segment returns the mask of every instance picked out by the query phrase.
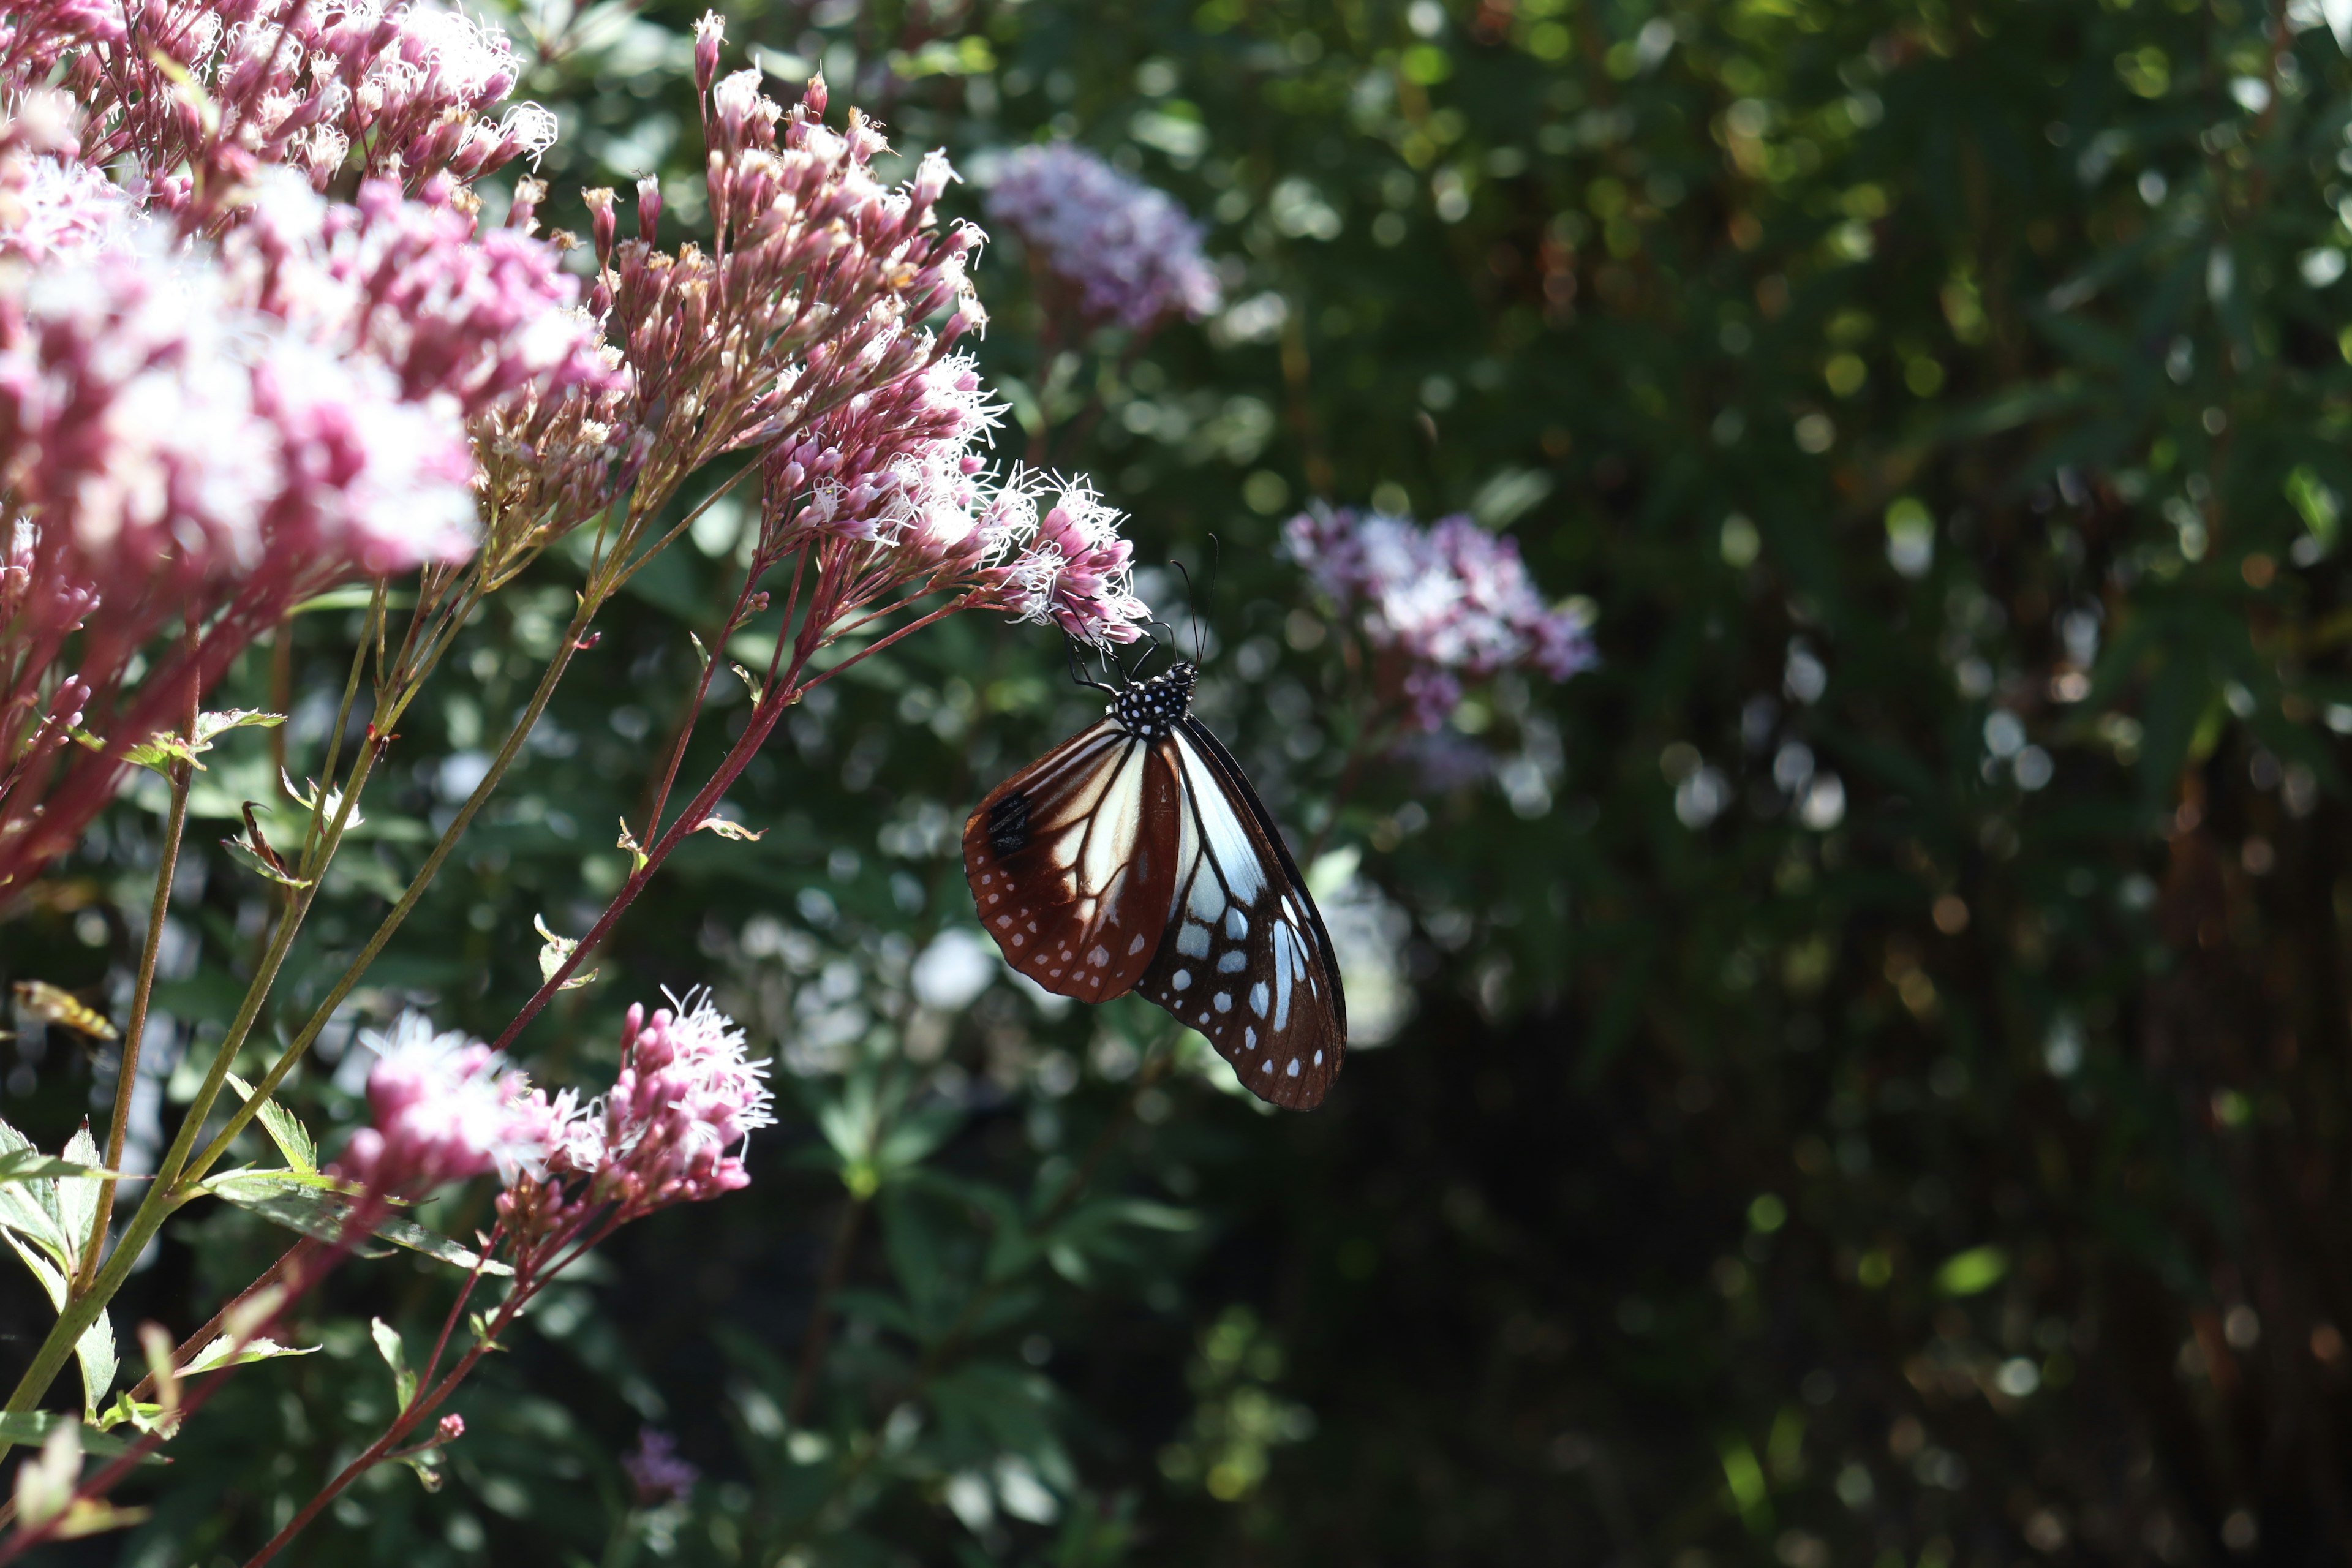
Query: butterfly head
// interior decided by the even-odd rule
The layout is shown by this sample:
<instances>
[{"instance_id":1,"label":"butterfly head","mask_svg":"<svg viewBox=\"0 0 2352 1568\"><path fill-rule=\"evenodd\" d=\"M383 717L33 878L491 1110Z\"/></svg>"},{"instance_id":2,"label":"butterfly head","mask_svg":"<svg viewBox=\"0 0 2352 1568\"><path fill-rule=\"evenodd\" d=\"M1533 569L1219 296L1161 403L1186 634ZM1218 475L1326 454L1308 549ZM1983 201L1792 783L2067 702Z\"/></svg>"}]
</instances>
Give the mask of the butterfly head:
<instances>
[{"instance_id":1,"label":"butterfly head","mask_svg":"<svg viewBox=\"0 0 2352 1568\"><path fill-rule=\"evenodd\" d=\"M1118 693L1108 710L1127 731L1146 739L1157 738L1187 714L1197 677L1196 666L1181 661L1160 674L1130 685Z\"/></svg>"}]
</instances>

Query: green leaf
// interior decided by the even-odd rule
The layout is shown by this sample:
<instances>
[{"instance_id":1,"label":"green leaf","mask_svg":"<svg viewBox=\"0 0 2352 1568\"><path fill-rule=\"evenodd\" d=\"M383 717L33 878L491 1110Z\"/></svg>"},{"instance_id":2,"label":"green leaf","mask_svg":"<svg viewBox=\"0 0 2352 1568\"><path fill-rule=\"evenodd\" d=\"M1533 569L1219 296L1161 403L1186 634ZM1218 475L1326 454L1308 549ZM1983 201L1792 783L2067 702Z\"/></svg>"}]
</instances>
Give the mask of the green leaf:
<instances>
[{"instance_id":1,"label":"green leaf","mask_svg":"<svg viewBox=\"0 0 2352 1568\"><path fill-rule=\"evenodd\" d=\"M88 1245L100 1195L98 1189L88 1182L77 1181L57 1186L58 1210L73 1267L78 1266L83 1247ZM64 1160L78 1166L95 1167L101 1163L102 1158L86 1119L63 1151Z\"/></svg>"},{"instance_id":2,"label":"green leaf","mask_svg":"<svg viewBox=\"0 0 2352 1568\"><path fill-rule=\"evenodd\" d=\"M37 1150L25 1149L0 1154L0 1184L27 1182L42 1178L83 1179L120 1176L120 1173L40 1154Z\"/></svg>"},{"instance_id":3,"label":"green leaf","mask_svg":"<svg viewBox=\"0 0 2352 1568\"><path fill-rule=\"evenodd\" d=\"M311 886L311 880L296 877L285 870L274 854L266 855L242 837L230 837L221 841L235 860L265 879L290 889L303 889Z\"/></svg>"},{"instance_id":4,"label":"green leaf","mask_svg":"<svg viewBox=\"0 0 2352 1568\"><path fill-rule=\"evenodd\" d=\"M183 763L198 771L205 771L196 756L212 749L213 740L231 730L251 727L275 727L283 724L286 715L257 710L233 710L199 713L193 741L174 731L157 731L146 741L129 747L123 760L167 775L171 763Z\"/></svg>"},{"instance_id":5,"label":"green leaf","mask_svg":"<svg viewBox=\"0 0 2352 1568\"><path fill-rule=\"evenodd\" d=\"M347 1190L331 1175L287 1170L239 1170L218 1174L204 1184L204 1190L288 1228L330 1242L341 1240L352 1207ZM512 1274L510 1266L484 1258L477 1252L395 1214L376 1224L373 1235L463 1269L503 1277ZM353 1248L361 1257L386 1257L386 1249L362 1245Z\"/></svg>"},{"instance_id":6,"label":"green leaf","mask_svg":"<svg viewBox=\"0 0 2352 1568\"><path fill-rule=\"evenodd\" d=\"M300 1347L283 1344L268 1338L257 1338L247 1342L232 1358L229 1352L235 1341L225 1335L212 1341L178 1371L182 1376L193 1375L233 1364L239 1365L272 1359L314 1354L320 1346Z\"/></svg>"},{"instance_id":7,"label":"green leaf","mask_svg":"<svg viewBox=\"0 0 2352 1568\"><path fill-rule=\"evenodd\" d=\"M257 1118L291 1170L305 1173L317 1172L317 1142L297 1117L275 1099L263 1102L257 1112ZM255 1092L253 1087L232 1072L226 1079L246 1103L251 1103Z\"/></svg>"},{"instance_id":8,"label":"green leaf","mask_svg":"<svg viewBox=\"0 0 2352 1568\"><path fill-rule=\"evenodd\" d=\"M48 1175L29 1173L0 1185L0 1228L13 1239L21 1237L37 1246L62 1268L69 1252L58 1207L57 1182ZM28 1139L4 1121L0 1121L0 1157L22 1160L42 1159Z\"/></svg>"},{"instance_id":9,"label":"green leaf","mask_svg":"<svg viewBox=\"0 0 2352 1568\"><path fill-rule=\"evenodd\" d=\"M40 1445L61 1425L78 1425L75 1418L55 1410L0 1414L0 1441L20 1445ZM79 1437L84 1454L102 1458L117 1457L128 1452L133 1439L113 1435L108 1431L83 1425ZM165 1464L171 1461L160 1455L149 1455L141 1462L150 1464Z\"/></svg>"},{"instance_id":10,"label":"green leaf","mask_svg":"<svg viewBox=\"0 0 2352 1568\"><path fill-rule=\"evenodd\" d=\"M417 1376L406 1364L404 1343L398 1331L380 1318L371 1318L371 1333L379 1352L394 1373L398 1407L404 1412L414 1400L417 1386Z\"/></svg>"}]
</instances>

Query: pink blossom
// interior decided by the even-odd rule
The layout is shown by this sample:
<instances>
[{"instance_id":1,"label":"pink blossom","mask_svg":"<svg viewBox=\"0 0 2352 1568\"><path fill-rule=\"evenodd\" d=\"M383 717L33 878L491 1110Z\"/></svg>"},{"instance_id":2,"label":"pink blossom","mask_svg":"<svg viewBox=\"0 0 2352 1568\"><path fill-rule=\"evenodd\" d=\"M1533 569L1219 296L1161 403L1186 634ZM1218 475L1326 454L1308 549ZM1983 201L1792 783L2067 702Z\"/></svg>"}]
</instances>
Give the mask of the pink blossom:
<instances>
[{"instance_id":1,"label":"pink blossom","mask_svg":"<svg viewBox=\"0 0 2352 1568\"><path fill-rule=\"evenodd\" d=\"M1132 331L1145 331L1177 314L1196 320L1218 308L1222 293L1214 272L1202 254L1202 230L1171 198L1118 172L1096 154L1066 142L1021 148L1006 157L988 194L989 216L1020 237L1047 275L1076 296L1080 315L1091 321L1116 321Z\"/></svg>"},{"instance_id":2,"label":"pink blossom","mask_svg":"<svg viewBox=\"0 0 2352 1568\"><path fill-rule=\"evenodd\" d=\"M544 1098L533 1095L523 1074L508 1069L499 1054L457 1032L437 1033L422 1015L403 1015L389 1035L362 1037L380 1057L367 1079L373 1125L353 1133L337 1167L339 1173L378 1194L416 1197L447 1184L496 1171L507 1181L546 1160L552 1127Z\"/></svg>"},{"instance_id":3,"label":"pink blossom","mask_svg":"<svg viewBox=\"0 0 2352 1568\"><path fill-rule=\"evenodd\" d=\"M704 1200L748 1184L741 1152L750 1131L773 1124L772 1094L764 1081L768 1065L747 1058L744 1032L713 1005L707 993L696 992L647 1016L642 1005L632 1006L624 1024L622 1067L610 1091L583 1108L563 1096L549 1104L561 1124L547 1167L550 1176L588 1177L592 1195L637 1214L677 1202Z\"/></svg>"},{"instance_id":4,"label":"pink blossom","mask_svg":"<svg viewBox=\"0 0 2352 1568\"><path fill-rule=\"evenodd\" d=\"M453 398L469 417L529 384L541 396L580 386L601 389L621 379L604 356L600 331L578 306L579 282L562 271L552 247L511 227L478 234L475 217L455 205L446 184L428 185L425 200L407 200L389 180L365 182L351 205L328 203L282 177L261 182L250 217L223 243L224 260L259 307L300 326L319 341L344 353L364 353L393 369L407 399Z\"/></svg>"},{"instance_id":5,"label":"pink blossom","mask_svg":"<svg viewBox=\"0 0 2352 1568\"><path fill-rule=\"evenodd\" d=\"M1009 605L1025 621L1058 626L1066 634L1096 646L1138 641L1150 613L1132 591L1131 546L1118 531L1123 514L1103 502L1084 480L1052 481L1058 490L1017 558L1006 570Z\"/></svg>"},{"instance_id":6,"label":"pink blossom","mask_svg":"<svg viewBox=\"0 0 2352 1568\"><path fill-rule=\"evenodd\" d=\"M1449 516L1426 530L1403 518L1318 509L1294 518L1286 530L1285 548L1342 613L1357 616L1369 641L1402 665L1396 684L1414 725L1427 731L1442 726L1460 701L1464 682L1487 679L1507 668L1528 668L1559 680L1591 667L1595 658L1580 618L1543 604L1511 540L1488 533L1465 516Z\"/></svg>"},{"instance_id":7,"label":"pink blossom","mask_svg":"<svg viewBox=\"0 0 2352 1568\"><path fill-rule=\"evenodd\" d=\"M895 546L904 544L944 559L975 532L982 498L980 453L1005 410L983 391L973 361L959 354L939 360L876 391L853 394L844 405L819 418L806 437L772 447L766 463L770 511L783 515L779 544L804 533Z\"/></svg>"},{"instance_id":8,"label":"pink blossom","mask_svg":"<svg viewBox=\"0 0 2352 1568\"><path fill-rule=\"evenodd\" d=\"M150 171L193 171L155 181L150 195L173 208L195 195L220 201L264 165L289 165L322 190L357 157L362 173L401 178L412 190L440 174L471 182L520 156L536 156L554 140L554 116L536 104L520 104L491 119L516 85L521 65L503 32L430 0L27 0L0 29L0 90L36 86L55 72L105 132L84 153L93 165L128 158ZM126 46L135 14L139 47Z\"/></svg>"}]
</instances>

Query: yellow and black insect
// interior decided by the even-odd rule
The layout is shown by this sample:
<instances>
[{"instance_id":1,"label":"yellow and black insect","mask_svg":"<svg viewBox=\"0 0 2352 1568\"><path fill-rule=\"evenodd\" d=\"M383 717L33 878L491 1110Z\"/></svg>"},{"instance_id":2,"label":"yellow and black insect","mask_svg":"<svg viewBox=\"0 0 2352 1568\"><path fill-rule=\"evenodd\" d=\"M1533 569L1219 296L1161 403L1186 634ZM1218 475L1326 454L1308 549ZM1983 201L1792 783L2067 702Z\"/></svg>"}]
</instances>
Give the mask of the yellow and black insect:
<instances>
[{"instance_id":1,"label":"yellow and black insect","mask_svg":"<svg viewBox=\"0 0 2352 1568\"><path fill-rule=\"evenodd\" d=\"M12 988L18 1005L26 1014L43 1022L73 1029L95 1040L112 1042L119 1039L119 1033L104 1016L63 988L43 981L17 981Z\"/></svg>"}]
</instances>

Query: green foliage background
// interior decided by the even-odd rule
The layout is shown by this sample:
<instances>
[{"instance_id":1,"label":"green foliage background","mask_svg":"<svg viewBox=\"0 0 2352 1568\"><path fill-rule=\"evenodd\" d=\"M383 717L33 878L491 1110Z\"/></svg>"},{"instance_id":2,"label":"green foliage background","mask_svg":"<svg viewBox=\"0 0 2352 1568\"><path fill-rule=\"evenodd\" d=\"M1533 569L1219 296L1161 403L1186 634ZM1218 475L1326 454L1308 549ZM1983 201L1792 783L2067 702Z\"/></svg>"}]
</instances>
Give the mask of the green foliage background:
<instances>
[{"instance_id":1,"label":"green foliage background","mask_svg":"<svg viewBox=\"0 0 2352 1568\"><path fill-rule=\"evenodd\" d=\"M524 1037L531 1070L558 1084L609 1071L625 1002L703 982L792 1064L749 1193L626 1233L459 1402L469 1426L436 1494L394 1466L349 1497L293 1556L313 1563L1877 1563L2340 1561L2347 1554L2346 932L2352 891L2339 734L2352 731L2340 533L2352 337L2341 348L2352 66L2315 8L2214 0L1326 2L824 4L736 8L730 41L781 77L817 62L908 151L1076 136L1202 213L1235 305L1217 322L1052 359L1011 244L979 273L996 321L980 353L1023 427L1132 513L1144 560L1188 562L1213 658L1203 705L1287 823L1348 850L1411 924L1398 952L1417 1011L1312 1117L1258 1116L1198 1057L1158 1078L1156 1012L1048 1007L1003 983L951 1014L912 999L912 958L970 917L954 839L971 800L1084 716L1054 638L967 619L908 643L794 716L730 801L766 837L682 850L583 989ZM697 670L686 635L721 616L725 513L645 575L559 698L510 789L375 972L361 1024L426 999L442 1023L495 1032L536 982L533 914L577 931L622 873L611 839ZM1309 496L1507 525L1549 593L1589 596L1604 667L1559 689L1506 682L1456 721L1496 777L1444 789L1392 763L1332 811L1359 706L1339 645L1272 542ZM390 1412L366 1318L426 1333L450 1281L398 1258L346 1269L316 1315L321 1354L247 1373L150 1494L154 1521L79 1554L155 1567L241 1556ZM394 751L393 779L297 953L291 1016L398 888L569 614L567 569L555 563L493 605ZM698 216L686 7L535 17L567 46L526 85L566 121L544 171L577 229L576 189L662 171L676 222ZM5 929L5 976L95 987L128 967L158 818L135 796ZM259 889L214 852L184 882L167 1005L181 1030L218 1029L252 961ZM116 1313L193 1326L278 1250L251 1215L223 1211L175 1230ZM112 1072L37 1031L17 1046L5 1115L54 1149ZM645 1423L673 1430L706 1475L688 1502L637 1510L615 1460ZM323 611L297 623L281 691L339 686L356 619ZM197 804L215 822L268 787L270 739L226 742ZM292 1096L316 1127L354 1122L356 1078L321 1062ZM270 702L266 651L215 701ZM484 1212L474 1194L433 1216L460 1234ZM326 721L296 707L293 768Z\"/></svg>"}]
</instances>

